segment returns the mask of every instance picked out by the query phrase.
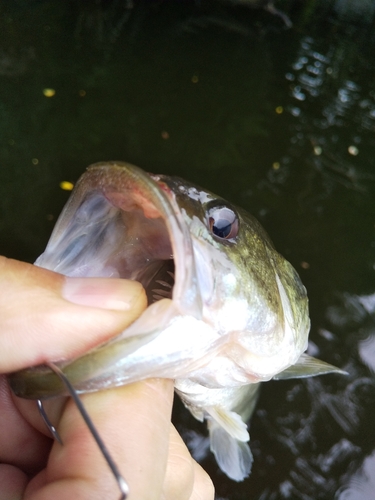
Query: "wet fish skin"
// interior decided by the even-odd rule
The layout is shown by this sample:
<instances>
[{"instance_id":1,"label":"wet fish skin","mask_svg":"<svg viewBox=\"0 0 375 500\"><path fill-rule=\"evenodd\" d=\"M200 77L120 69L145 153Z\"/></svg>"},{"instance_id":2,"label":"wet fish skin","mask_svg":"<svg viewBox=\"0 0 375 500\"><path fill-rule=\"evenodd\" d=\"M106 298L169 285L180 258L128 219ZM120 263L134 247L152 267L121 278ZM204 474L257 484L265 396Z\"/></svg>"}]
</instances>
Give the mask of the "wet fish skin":
<instances>
[{"instance_id":1,"label":"wet fish skin","mask_svg":"<svg viewBox=\"0 0 375 500\"><path fill-rule=\"evenodd\" d=\"M255 218L208 191L175 177L147 174L136 167L118 161L92 165L78 182L58 221L45 251L36 262L40 266L71 276L112 276L139 280L148 289L154 277L174 256L175 282L171 299L165 298L149 306L142 316L115 339L74 360L64 361L58 364L79 392L88 392L121 385L150 377L175 378L175 387L184 403L196 418L208 421L212 449L222 470L235 480L241 480L249 474L252 460L248 444L249 436L245 423L255 404L259 383L277 376L281 378L308 376L337 369L302 355L307 346L309 323L306 291L293 267L276 252L268 236ZM61 382L49 368L41 365L9 375L11 386L18 396L31 398L45 398L65 393ZM218 225L229 217L230 238L214 234L215 217Z\"/></svg>"},{"instance_id":2,"label":"wet fish skin","mask_svg":"<svg viewBox=\"0 0 375 500\"><path fill-rule=\"evenodd\" d=\"M184 208L184 217L192 233L194 229L194 218L198 218L204 223L211 208L219 206L229 207L238 215L240 229L234 241L220 241L220 250L234 266L237 272L230 271L236 275L236 286L224 291L225 295L232 293L236 296L237 300L241 297L245 297L246 303L253 306L254 318L259 319L259 312L253 299L254 295L262 297L266 310L273 312L279 324L283 325L285 320L285 312L282 303L279 298L279 286L274 276L278 276L285 291L291 308L289 321L293 322L295 349L302 352L307 348L307 336L310 325L308 310L308 302L306 290L294 268L276 251L270 238L257 219L243 209L233 205L209 191L199 188L184 180L174 177L158 176L160 180L165 182L175 195L178 206ZM217 242L212 235L206 235L206 241L213 247Z\"/></svg>"}]
</instances>

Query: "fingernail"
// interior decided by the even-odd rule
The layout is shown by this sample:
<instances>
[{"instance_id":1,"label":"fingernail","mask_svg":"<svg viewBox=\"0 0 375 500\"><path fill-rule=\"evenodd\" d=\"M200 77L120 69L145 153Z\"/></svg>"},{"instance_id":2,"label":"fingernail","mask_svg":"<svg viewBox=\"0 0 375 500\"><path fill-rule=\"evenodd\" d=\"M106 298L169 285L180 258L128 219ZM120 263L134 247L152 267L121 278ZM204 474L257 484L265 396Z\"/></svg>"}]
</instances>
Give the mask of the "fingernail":
<instances>
[{"instance_id":1,"label":"fingernail","mask_svg":"<svg viewBox=\"0 0 375 500\"><path fill-rule=\"evenodd\" d=\"M123 311L129 310L143 292L143 287L139 282L121 279L95 278L72 278L66 277L62 290L62 297L73 303L81 305Z\"/></svg>"}]
</instances>

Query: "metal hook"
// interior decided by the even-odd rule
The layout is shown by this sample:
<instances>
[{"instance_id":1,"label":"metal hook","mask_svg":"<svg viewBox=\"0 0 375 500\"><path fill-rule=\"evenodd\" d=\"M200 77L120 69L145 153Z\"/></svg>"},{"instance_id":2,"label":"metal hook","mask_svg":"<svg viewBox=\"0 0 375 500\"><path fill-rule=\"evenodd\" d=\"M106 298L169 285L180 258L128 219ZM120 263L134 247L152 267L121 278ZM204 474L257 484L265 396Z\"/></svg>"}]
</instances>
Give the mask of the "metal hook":
<instances>
[{"instance_id":1,"label":"metal hook","mask_svg":"<svg viewBox=\"0 0 375 500\"><path fill-rule=\"evenodd\" d=\"M57 440L61 445L63 444L60 436L58 432L49 419L44 408L42 401L39 398L37 401L38 410L44 422L48 428L55 440Z\"/></svg>"},{"instance_id":2,"label":"metal hook","mask_svg":"<svg viewBox=\"0 0 375 500\"><path fill-rule=\"evenodd\" d=\"M121 494L120 500L126 500L129 492L129 487L122 475L95 427L76 391L70 382L58 366L51 362L47 362L46 365L50 367L63 382L77 407L81 415L89 429L99 448L111 471L114 476L120 490ZM61 439L56 429L50 421L45 411L41 400L37 400L38 409L44 421L54 438L61 444L63 444Z\"/></svg>"}]
</instances>

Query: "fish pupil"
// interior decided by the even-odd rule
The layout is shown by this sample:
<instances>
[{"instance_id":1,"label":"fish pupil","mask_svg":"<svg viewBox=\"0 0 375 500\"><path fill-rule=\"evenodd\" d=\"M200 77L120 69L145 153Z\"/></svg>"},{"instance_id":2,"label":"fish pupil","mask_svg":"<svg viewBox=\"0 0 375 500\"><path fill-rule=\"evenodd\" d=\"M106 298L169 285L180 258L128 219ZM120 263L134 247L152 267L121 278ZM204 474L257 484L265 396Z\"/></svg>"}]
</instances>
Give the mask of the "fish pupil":
<instances>
[{"instance_id":1,"label":"fish pupil","mask_svg":"<svg viewBox=\"0 0 375 500\"><path fill-rule=\"evenodd\" d=\"M208 215L208 225L210 230L214 236L221 240L232 240L237 237L238 233L239 226L238 217L234 211L228 207L222 206L218 206L220 207L215 207L209 210Z\"/></svg>"},{"instance_id":2,"label":"fish pupil","mask_svg":"<svg viewBox=\"0 0 375 500\"><path fill-rule=\"evenodd\" d=\"M212 227L212 231L217 237L222 238L227 238L229 235L231 231L232 225L232 223L226 220L222 219L221 220L215 221L213 222Z\"/></svg>"}]
</instances>

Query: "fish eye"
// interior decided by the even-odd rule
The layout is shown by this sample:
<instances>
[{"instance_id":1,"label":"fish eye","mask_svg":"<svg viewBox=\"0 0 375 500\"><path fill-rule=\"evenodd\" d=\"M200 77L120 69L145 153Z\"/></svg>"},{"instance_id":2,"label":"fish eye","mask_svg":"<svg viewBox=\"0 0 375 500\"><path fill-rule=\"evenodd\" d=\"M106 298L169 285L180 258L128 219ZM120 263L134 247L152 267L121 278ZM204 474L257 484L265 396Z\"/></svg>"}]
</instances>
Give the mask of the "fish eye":
<instances>
[{"instance_id":1,"label":"fish eye","mask_svg":"<svg viewBox=\"0 0 375 500\"><path fill-rule=\"evenodd\" d=\"M227 207L216 207L209 210L208 215L209 228L213 235L220 239L225 240L232 240L237 236L239 228L239 224L237 215L234 211Z\"/></svg>"}]
</instances>

